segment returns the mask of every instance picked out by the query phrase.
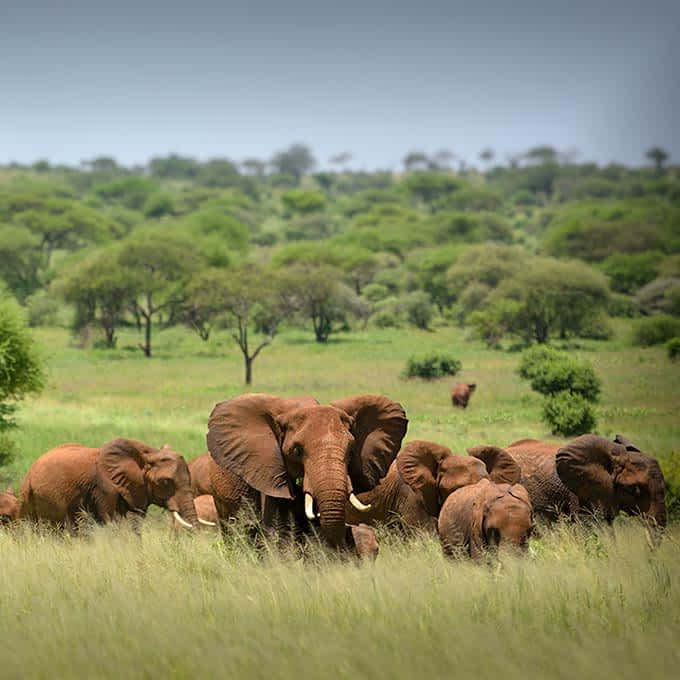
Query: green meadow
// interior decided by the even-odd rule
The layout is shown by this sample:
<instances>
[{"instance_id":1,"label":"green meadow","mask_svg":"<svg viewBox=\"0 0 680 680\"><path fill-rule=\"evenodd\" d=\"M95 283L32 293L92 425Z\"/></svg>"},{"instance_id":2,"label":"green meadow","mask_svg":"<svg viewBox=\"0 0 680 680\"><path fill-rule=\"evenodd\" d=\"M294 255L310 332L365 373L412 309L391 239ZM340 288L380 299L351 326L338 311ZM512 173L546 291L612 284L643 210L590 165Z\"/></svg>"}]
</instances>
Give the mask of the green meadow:
<instances>
[{"instance_id":1,"label":"green meadow","mask_svg":"<svg viewBox=\"0 0 680 680\"><path fill-rule=\"evenodd\" d=\"M97 527L82 537L58 536L21 526L0 533L0 677L5 678L372 678L602 678L676 678L680 661L680 527L673 522L658 548L635 519L619 518L612 533L564 525L533 539L528 556L485 565L445 561L435 539L423 535L407 539L381 532L381 552L375 564L334 559L319 546L310 545L306 558L254 549L237 529L224 541L212 534L175 536L161 511L152 513L139 535L125 527ZM310 394L323 401L365 392L382 392L403 403L410 420L407 438L432 438L460 453L475 443L506 444L521 437L550 437L540 418L540 399L517 375L518 353L488 350L456 328L442 327L435 331L374 329L334 335L326 346L314 342L310 331L284 330L255 362L253 390L284 395ZM204 451L207 417L214 404L244 391L242 358L226 330L216 333L207 344L181 327L155 333L155 357L146 360L137 349L138 333L123 330L116 350L78 349L65 329L43 328L34 330L48 365L48 385L42 396L23 403L16 437L19 452L1 480L17 485L32 461L47 449L69 440L97 445L115 436L129 436L157 445L167 443L190 459ZM680 366L669 361L661 348L631 348L628 325L622 322L609 342L581 341L569 351L591 362L604 383L598 410L598 432L606 436L623 433L670 470L680 443ZM463 361L459 378L479 384L466 412L451 409L448 392L451 381L407 381L399 376L409 355L432 350L445 351Z\"/></svg>"}]
</instances>

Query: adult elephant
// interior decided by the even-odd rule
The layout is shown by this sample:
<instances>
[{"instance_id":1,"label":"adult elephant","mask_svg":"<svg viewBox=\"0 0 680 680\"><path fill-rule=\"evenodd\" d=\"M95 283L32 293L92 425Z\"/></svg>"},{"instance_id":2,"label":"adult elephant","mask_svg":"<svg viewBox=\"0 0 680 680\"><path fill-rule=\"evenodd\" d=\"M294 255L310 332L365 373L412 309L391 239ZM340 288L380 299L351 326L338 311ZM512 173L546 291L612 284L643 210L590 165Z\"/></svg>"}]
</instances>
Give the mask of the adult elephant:
<instances>
[{"instance_id":1,"label":"adult elephant","mask_svg":"<svg viewBox=\"0 0 680 680\"><path fill-rule=\"evenodd\" d=\"M360 522L371 523L396 519L407 528L416 528L437 531L437 519L442 505L450 494L464 486L471 485L487 478L500 483L513 483L519 480L520 473L519 466L508 454L500 451L485 455L480 451L478 457L455 455L450 449L435 442L414 439L400 451L385 477L370 491L358 494L360 502L371 507L367 513L361 513L348 504L346 508L347 520L351 525Z\"/></svg>"},{"instance_id":2,"label":"adult elephant","mask_svg":"<svg viewBox=\"0 0 680 680\"><path fill-rule=\"evenodd\" d=\"M450 557L463 552L475 559L481 558L486 550L495 550L509 548L519 551L526 549L533 527L533 511L527 490L520 484L497 484L488 479L483 479L475 484L460 488L448 496L441 509L438 520L438 533L444 553Z\"/></svg>"},{"instance_id":3,"label":"adult elephant","mask_svg":"<svg viewBox=\"0 0 680 680\"><path fill-rule=\"evenodd\" d=\"M4 492L0 492L0 524L4 524L12 522L17 519L19 509L18 500L12 488L8 487Z\"/></svg>"},{"instance_id":4,"label":"adult elephant","mask_svg":"<svg viewBox=\"0 0 680 680\"><path fill-rule=\"evenodd\" d=\"M111 441L98 448L90 448L80 444L64 444L44 454L33 463L23 481L20 494L20 518L45 521L62 526L73 525L82 511L88 513L99 523L114 521L129 514L144 515L149 505L154 504L168 509L184 528L194 528L197 523L188 467L183 457L166 446L157 449L135 440L119 438Z\"/></svg>"},{"instance_id":5,"label":"adult elephant","mask_svg":"<svg viewBox=\"0 0 680 680\"><path fill-rule=\"evenodd\" d=\"M382 395L360 395L322 405L311 398L286 398L265 394L246 394L216 405L209 419L207 442L211 456L222 469L246 484L250 491L259 492L261 517L265 529L271 529L281 522L305 529L318 518L321 536L333 547L345 544L345 504L348 498L360 509L367 510L353 495L374 487L385 473L396 455L407 428L407 418L400 404ZM214 497L220 519L227 519L220 492ZM230 488L227 509L236 493Z\"/></svg>"},{"instance_id":6,"label":"adult elephant","mask_svg":"<svg viewBox=\"0 0 680 680\"><path fill-rule=\"evenodd\" d=\"M666 526L665 485L664 478L657 460L643 452L625 437L618 435L611 441L599 436L589 434L578 437L565 445L561 445L530 439L515 442L504 449L518 462L522 472L521 482L528 490L535 512L552 521L562 514L601 512L610 523L619 512L642 516L661 527Z\"/></svg>"}]
</instances>

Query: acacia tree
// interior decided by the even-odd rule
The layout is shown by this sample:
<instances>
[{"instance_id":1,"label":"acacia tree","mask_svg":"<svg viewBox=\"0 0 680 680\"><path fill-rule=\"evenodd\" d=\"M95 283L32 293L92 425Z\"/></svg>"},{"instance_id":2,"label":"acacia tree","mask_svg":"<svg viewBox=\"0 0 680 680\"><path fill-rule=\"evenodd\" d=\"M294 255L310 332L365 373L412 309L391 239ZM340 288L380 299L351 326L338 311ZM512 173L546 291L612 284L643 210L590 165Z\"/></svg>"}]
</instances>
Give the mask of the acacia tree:
<instances>
[{"instance_id":1,"label":"acacia tree","mask_svg":"<svg viewBox=\"0 0 680 680\"><path fill-rule=\"evenodd\" d=\"M303 176L312 170L316 164L316 160L313 155L311 149L305 145L300 143L295 143L288 148L277 153L273 157L271 161L271 166L277 173L291 175L295 178L298 184Z\"/></svg>"},{"instance_id":2,"label":"acacia tree","mask_svg":"<svg viewBox=\"0 0 680 680\"><path fill-rule=\"evenodd\" d=\"M116 253L108 248L97 252L79 266L70 271L65 278L54 283L55 288L67 302L74 304L76 309L73 325L75 332L93 324L99 326L104 334L106 346L112 348L116 346L116 329L122 319L131 299L136 298L135 279L128 276L127 272L116 263Z\"/></svg>"},{"instance_id":3,"label":"acacia tree","mask_svg":"<svg viewBox=\"0 0 680 680\"><path fill-rule=\"evenodd\" d=\"M206 340L219 317L226 316L233 331L232 337L243 355L246 385L252 385L253 363L264 348L272 343L281 322L289 313L291 306L288 288L283 282L284 277L255 265L245 265L232 270L208 269L195 276L188 290L188 298L185 305L185 321L190 325Z\"/></svg>"},{"instance_id":4,"label":"acacia tree","mask_svg":"<svg viewBox=\"0 0 680 680\"><path fill-rule=\"evenodd\" d=\"M646 153L646 157L654 163L656 173L659 175L663 175L664 166L670 155L661 147L656 146L649 149Z\"/></svg>"},{"instance_id":5,"label":"acacia tree","mask_svg":"<svg viewBox=\"0 0 680 680\"><path fill-rule=\"evenodd\" d=\"M351 288L342 282L342 273L333 266L308 266L290 270L287 275L287 289L290 293L292 306L301 314L311 320L316 341L320 343L326 343L332 333L337 331L339 326L347 324L347 315L352 314L359 317L364 317L370 312L369 305L355 294Z\"/></svg>"},{"instance_id":6,"label":"acacia tree","mask_svg":"<svg viewBox=\"0 0 680 680\"><path fill-rule=\"evenodd\" d=\"M130 281L134 293L130 303L131 310L144 324L144 343L140 345L146 357L152 357L152 324L161 312L180 306L187 298L187 285L192 274L198 270L202 263L202 258L190 240L177 236L171 237L159 231L145 233L124 243L117 258L117 263L122 269L124 274Z\"/></svg>"}]
</instances>

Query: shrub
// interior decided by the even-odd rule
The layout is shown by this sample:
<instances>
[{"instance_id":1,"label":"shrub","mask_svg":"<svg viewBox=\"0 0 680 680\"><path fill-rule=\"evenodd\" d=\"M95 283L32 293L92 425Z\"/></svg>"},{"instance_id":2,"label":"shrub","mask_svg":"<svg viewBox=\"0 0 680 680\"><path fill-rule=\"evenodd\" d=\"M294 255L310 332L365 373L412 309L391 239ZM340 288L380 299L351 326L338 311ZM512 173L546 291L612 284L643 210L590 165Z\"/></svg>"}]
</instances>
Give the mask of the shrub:
<instances>
[{"instance_id":1,"label":"shrub","mask_svg":"<svg viewBox=\"0 0 680 680\"><path fill-rule=\"evenodd\" d=\"M680 356L680 336L676 336L668 341L666 344L667 354L669 358L674 361Z\"/></svg>"},{"instance_id":2,"label":"shrub","mask_svg":"<svg viewBox=\"0 0 680 680\"><path fill-rule=\"evenodd\" d=\"M432 306L428 295L423 291L414 291L406 296L403 304L406 317L411 324L421 329L427 329L432 319L433 313Z\"/></svg>"},{"instance_id":3,"label":"shrub","mask_svg":"<svg viewBox=\"0 0 680 680\"><path fill-rule=\"evenodd\" d=\"M391 311L387 309L383 309L376 312L371 318L371 322L378 328L396 328L400 325L398 317Z\"/></svg>"},{"instance_id":4,"label":"shrub","mask_svg":"<svg viewBox=\"0 0 680 680\"><path fill-rule=\"evenodd\" d=\"M59 309L59 301L43 290L41 290L32 295L26 300L26 304L28 323L31 327L56 325L57 321Z\"/></svg>"},{"instance_id":5,"label":"shrub","mask_svg":"<svg viewBox=\"0 0 680 680\"><path fill-rule=\"evenodd\" d=\"M404 374L405 378L411 378L418 377L426 379L433 379L448 376L453 376L461 370L462 366L460 361L447 355L435 353L421 356L413 356L408 359L406 368Z\"/></svg>"},{"instance_id":6,"label":"shrub","mask_svg":"<svg viewBox=\"0 0 680 680\"><path fill-rule=\"evenodd\" d=\"M680 335L680 319L671 316L666 314L659 314L651 317L638 320L635 324L633 330L633 344L639 346L651 346L664 343L676 336Z\"/></svg>"},{"instance_id":7,"label":"shrub","mask_svg":"<svg viewBox=\"0 0 680 680\"><path fill-rule=\"evenodd\" d=\"M658 312L677 315L680 314L678 299L680 298L680 278L672 278L657 278L643 287L636 293L635 301L640 312L646 315L650 315Z\"/></svg>"},{"instance_id":8,"label":"shrub","mask_svg":"<svg viewBox=\"0 0 680 680\"><path fill-rule=\"evenodd\" d=\"M638 310L637 306L632 298L626 295L614 293L616 294L612 294L607 305L607 311L610 316L614 317L629 318L633 318L638 315Z\"/></svg>"},{"instance_id":9,"label":"shrub","mask_svg":"<svg viewBox=\"0 0 680 680\"><path fill-rule=\"evenodd\" d=\"M610 278L612 289L622 293L631 293L652 281L656 278L658 266L662 257L661 253L652 251L640 253L616 253L608 257L602 264L602 271Z\"/></svg>"},{"instance_id":10,"label":"shrub","mask_svg":"<svg viewBox=\"0 0 680 680\"><path fill-rule=\"evenodd\" d=\"M568 355L549 348L537 347L526 351L519 366L519 373L524 379L528 379L533 390L549 397L565 391L578 395L588 401L597 402L601 389L601 383L594 370L588 363L580 363L572 359Z\"/></svg>"},{"instance_id":11,"label":"shrub","mask_svg":"<svg viewBox=\"0 0 680 680\"><path fill-rule=\"evenodd\" d=\"M371 283L363 287L362 293L365 299L372 303L376 303L386 299L389 295L389 289L384 285L377 283Z\"/></svg>"},{"instance_id":12,"label":"shrub","mask_svg":"<svg viewBox=\"0 0 680 680\"><path fill-rule=\"evenodd\" d=\"M158 192L150 195L146 200L143 207L143 212L146 217L153 218L158 218L163 216L172 214L174 211L174 202L172 198L168 193Z\"/></svg>"},{"instance_id":13,"label":"shrub","mask_svg":"<svg viewBox=\"0 0 680 680\"><path fill-rule=\"evenodd\" d=\"M583 396L565 389L546 398L543 405L543 419L550 425L552 434L566 436L575 436L590 432L595 428L596 422L593 408Z\"/></svg>"}]
</instances>

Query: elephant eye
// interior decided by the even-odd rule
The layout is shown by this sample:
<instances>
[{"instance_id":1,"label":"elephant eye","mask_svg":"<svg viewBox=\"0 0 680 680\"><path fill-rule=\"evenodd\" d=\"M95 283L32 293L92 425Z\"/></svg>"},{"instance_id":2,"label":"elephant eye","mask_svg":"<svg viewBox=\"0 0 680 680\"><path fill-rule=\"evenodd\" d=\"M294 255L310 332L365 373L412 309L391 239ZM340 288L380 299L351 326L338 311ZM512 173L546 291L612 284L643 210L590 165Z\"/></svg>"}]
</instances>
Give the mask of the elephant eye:
<instances>
[{"instance_id":1,"label":"elephant eye","mask_svg":"<svg viewBox=\"0 0 680 680\"><path fill-rule=\"evenodd\" d=\"M290 455L296 458L302 458L304 453L302 448L300 445L296 445L291 449L291 453Z\"/></svg>"}]
</instances>

